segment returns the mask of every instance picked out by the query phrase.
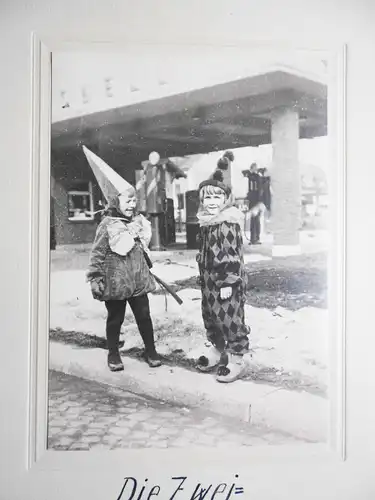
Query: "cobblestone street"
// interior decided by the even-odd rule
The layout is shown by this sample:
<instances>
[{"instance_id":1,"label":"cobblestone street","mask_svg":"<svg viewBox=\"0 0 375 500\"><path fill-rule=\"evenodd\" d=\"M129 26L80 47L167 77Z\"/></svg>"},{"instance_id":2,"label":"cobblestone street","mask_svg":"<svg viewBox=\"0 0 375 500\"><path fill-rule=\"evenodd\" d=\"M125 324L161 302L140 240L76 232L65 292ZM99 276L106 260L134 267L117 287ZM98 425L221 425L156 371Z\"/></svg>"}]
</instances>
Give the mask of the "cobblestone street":
<instances>
[{"instance_id":1,"label":"cobblestone street","mask_svg":"<svg viewBox=\"0 0 375 500\"><path fill-rule=\"evenodd\" d=\"M143 398L119 389L53 371L49 372L49 414L48 447L57 450L76 450L130 448L158 448L183 447L194 445L211 447L248 446L263 444L283 444L297 442L293 437L273 432L268 432L245 423L234 422L229 419L196 409L186 409Z\"/></svg>"}]
</instances>

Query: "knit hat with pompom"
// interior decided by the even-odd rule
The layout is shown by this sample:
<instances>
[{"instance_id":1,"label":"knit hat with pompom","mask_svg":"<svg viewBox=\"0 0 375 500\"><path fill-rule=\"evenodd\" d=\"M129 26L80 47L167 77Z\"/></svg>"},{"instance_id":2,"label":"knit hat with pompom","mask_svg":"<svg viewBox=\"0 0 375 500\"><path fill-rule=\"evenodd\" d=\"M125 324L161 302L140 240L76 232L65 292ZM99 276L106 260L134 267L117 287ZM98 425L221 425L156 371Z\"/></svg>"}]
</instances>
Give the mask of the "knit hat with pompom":
<instances>
[{"instance_id":1,"label":"knit hat with pompom","mask_svg":"<svg viewBox=\"0 0 375 500\"><path fill-rule=\"evenodd\" d=\"M213 186L221 188L226 194L228 197L231 193L231 187L224 182L224 176L223 172L229 168L229 164L234 160L234 154L230 151L226 151L221 158L217 161L217 168L211 176L206 180L200 183L199 190L206 186Z\"/></svg>"}]
</instances>

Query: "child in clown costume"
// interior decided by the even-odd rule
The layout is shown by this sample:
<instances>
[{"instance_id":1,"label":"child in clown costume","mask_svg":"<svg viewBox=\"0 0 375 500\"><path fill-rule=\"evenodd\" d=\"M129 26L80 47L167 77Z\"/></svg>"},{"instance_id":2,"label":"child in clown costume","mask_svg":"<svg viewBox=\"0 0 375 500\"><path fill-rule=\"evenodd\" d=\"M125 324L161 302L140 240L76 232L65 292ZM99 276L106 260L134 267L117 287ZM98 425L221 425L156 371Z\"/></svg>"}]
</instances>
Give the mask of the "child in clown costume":
<instances>
[{"instance_id":1,"label":"child in clown costume","mask_svg":"<svg viewBox=\"0 0 375 500\"><path fill-rule=\"evenodd\" d=\"M216 378L218 382L229 383L241 378L245 373L247 367L243 356L249 352L249 340L250 328L245 324L244 307L245 303L246 279L243 256L243 243L241 229L243 225L243 213L234 206L234 202L230 186L223 182L223 173L218 163L219 167L210 179L204 181L199 185L200 207L197 215L200 227L200 250L197 257L202 295L202 314L208 340L211 345L199 358L197 364L198 369L205 372L216 369Z\"/></svg>"},{"instance_id":2,"label":"child in clown costume","mask_svg":"<svg viewBox=\"0 0 375 500\"><path fill-rule=\"evenodd\" d=\"M98 300L104 302L108 313L106 324L106 333L108 349L108 366L111 371L119 371L124 369L119 350L120 331L125 315L127 301L132 310L145 347L145 359L151 367L161 366L161 362L155 348L153 326L150 314L148 293L155 290L156 285L147 262L148 248L151 238L151 225L142 215L136 213L136 194L135 189L99 158L90 151L84 147L84 151L88 161L107 200L107 208L97 230L91 253L89 267L87 273L87 279L90 283L93 297Z\"/></svg>"}]
</instances>

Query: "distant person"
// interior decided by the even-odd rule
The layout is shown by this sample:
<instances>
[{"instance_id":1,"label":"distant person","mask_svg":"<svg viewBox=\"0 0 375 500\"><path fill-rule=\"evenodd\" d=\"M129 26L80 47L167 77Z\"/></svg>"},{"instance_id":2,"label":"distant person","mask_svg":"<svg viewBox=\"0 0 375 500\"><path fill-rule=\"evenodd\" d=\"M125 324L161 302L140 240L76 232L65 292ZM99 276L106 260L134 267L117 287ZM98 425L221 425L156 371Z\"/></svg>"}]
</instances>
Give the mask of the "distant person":
<instances>
[{"instance_id":1,"label":"distant person","mask_svg":"<svg viewBox=\"0 0 375 500\"><path fill-rule=\"evenodd\" d=\"M271 178L267 168L260 168L258 171L258 175L260 176L261 190L261 200L265 207L269 215L271 212L272 193L271 186Z\"/></svg>"},{"instance_id":2,"label":"distant person","mask_svg":"<svg viewBox=\"0 0 375 500\"><path fill-rule=\"evenodd\" d=\"M243 175L248 178L248 191L247 196L250 218L250 244L260 244L260 236L261 226L260 221L262 197L262 187L261 178L258 172L258 167L256 163L251 163L249 170L242 171Z\"/></svg>"},{"instance_id":3,"label":"distant person","mask_svg":"<svg viewBox=\"0 0 375 500\"><path fill-rule=\"evenodd\" d=\"M266 227L270 220L271 215L272 199L272 193L271 178L267 168L262 168L257 171L260 176L261 184L261 199L263 208L262 213L262 220L261 224L263 227L263 233L267 232Z\"/></svg>"}]
</instances>

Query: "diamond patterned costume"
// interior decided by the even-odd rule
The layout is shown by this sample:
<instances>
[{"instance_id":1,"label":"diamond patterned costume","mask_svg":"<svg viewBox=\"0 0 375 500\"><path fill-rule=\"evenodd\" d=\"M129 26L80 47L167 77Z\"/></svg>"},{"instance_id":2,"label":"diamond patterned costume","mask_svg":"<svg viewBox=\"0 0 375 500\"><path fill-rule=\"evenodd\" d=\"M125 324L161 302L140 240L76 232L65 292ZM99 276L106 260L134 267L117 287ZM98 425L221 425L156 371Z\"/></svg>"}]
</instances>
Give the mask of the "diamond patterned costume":
<instances>
[{"instance_id":1,"label":"diamond patterned costume","mask_svg":"<svg viewBox=\"0 0 375 500\"><path fill-rule=\"evenodd\" d=\"M244 269L242 232L240 223L243 215L238 209L232 206L224 210L207 222L201 222L200 233L200 250L197 257L202 295L202 314L208 340L221 352L225 351L229 353L242 355L248 352L250 328L245 324L245 316L244 311L247 276ZM230 298L223 300L220 296L220 288L232 286L233 291Z\"/></svg>"}]
</instances>

